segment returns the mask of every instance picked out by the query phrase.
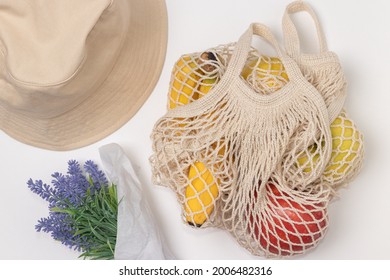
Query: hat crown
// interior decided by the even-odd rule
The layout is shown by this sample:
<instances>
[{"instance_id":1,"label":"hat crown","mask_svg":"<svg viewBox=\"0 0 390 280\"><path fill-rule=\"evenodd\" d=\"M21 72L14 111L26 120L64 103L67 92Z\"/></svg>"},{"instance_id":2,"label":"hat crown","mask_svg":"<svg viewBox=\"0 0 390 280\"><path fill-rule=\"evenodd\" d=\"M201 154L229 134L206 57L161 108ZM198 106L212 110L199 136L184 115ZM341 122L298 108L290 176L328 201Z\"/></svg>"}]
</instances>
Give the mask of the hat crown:
<instances>
[{"instance_id":1,"label":"hat crown","mask_svg":"<svg viewBox=\"0 0 390 280\"><path fill-rule=\"evenodd\" d=\"M21 83L46 86L61 83L72 77L82 63L85 56L85 43L87 37L104 11L111 5L112 0L32 0L27 1L8 1L0 6L0 35L6 70L12 78Z\"/></svg>"},{"instance_id":2,"label":"hat crown","mask_svg":"<svg viewBox=\"0 0 390 280\"><path fill-rule=\"evenodd\" d=\"M34 0L32 1L9 1L5 4L0 4L0 104L26 115L45 119L58 116L70 110L87 98L102 84L115 64L124 40L128 35L129 15L128 0Z\"/></svg>"}]
</instances>

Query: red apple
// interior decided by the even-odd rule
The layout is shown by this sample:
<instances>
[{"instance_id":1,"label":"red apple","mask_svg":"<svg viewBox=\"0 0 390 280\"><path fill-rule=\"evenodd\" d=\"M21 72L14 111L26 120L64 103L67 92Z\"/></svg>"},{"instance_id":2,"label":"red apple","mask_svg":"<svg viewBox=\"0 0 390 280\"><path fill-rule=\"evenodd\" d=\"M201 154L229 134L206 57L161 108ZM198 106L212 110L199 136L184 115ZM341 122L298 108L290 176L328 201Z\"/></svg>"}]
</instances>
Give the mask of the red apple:
<instances>
[{"instance_id":1,"label":"red apple","mask_svg":"<svg viewBox=\"0 0 390 280\"><path fill-rule=\"evenodd\" d=\"M254 238L268 254L286 256L299 254L316 245L324 234L327 226L327 211L323 203L300 203L290 195L284 192L279 191L277 187L273 184L269 183L266 187L265 199L259 199L256 192L254 193L255 203L266 203L265 207L261 209L261 213L249 213L249 217L248 230ZM254 209L254 203L251 208Z\"/></svg>"}]
</instances>

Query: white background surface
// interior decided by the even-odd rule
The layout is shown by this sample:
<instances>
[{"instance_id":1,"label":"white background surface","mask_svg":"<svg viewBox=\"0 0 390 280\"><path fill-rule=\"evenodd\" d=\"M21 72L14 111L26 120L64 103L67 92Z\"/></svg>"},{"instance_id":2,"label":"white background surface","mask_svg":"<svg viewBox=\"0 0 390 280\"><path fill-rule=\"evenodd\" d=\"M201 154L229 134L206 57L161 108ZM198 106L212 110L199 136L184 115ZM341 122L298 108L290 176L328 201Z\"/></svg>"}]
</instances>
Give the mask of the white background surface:
<instances>
[{"instance_id":1,"label":"white background surface","mask_svg":"<svg viewBox=\"0 0 390 280\"><path fill-rule=\"evenodd\" d=\"M50 182L50 174L56 171L66 172L68 159L76 159L82 162L91 159L99 163L98 147L115 141L122 146L135 165L159 225L174 255L179 259L259 259L240 247L228 233L219 229L195 230L183 224L180 218L180 208L172 191L166 188L152 185L150 165L147 158L152 154L150 136L153 125L165 111L170 73L175 61L183 54L202 50L224 43L236 41L251 22L261 22L273 29L277 38L282 42L281 21L285 6L292 1L256 0L167 0L169 19L169 40L166 59L161 77L153 93L133 119L115 133L99 142L84 148L67 152L48 151L21 144L0 131L0 259L76 259L79 254L52 240L48 233L36 233L34 227L38 219L48 215L47 203L27 189L26 182L30 177ZM329 210L330 226L326 237L314 251L295 259L390 259L390 190L388 177L390 173L390 92L389 88L390 40L388 29L390 25L390 5L388 1L332 0L316 1L309 2L316 11L324 28L329 48L339 55L349 83L349 94L345 106L350 115L365 135L366 156L364 169L358 178L342 193L340 199L332 203ZM298 21L311 23L303 13ZM313 47L312 42L306 42L309 47Z\"/></svg>"}]
</instances>

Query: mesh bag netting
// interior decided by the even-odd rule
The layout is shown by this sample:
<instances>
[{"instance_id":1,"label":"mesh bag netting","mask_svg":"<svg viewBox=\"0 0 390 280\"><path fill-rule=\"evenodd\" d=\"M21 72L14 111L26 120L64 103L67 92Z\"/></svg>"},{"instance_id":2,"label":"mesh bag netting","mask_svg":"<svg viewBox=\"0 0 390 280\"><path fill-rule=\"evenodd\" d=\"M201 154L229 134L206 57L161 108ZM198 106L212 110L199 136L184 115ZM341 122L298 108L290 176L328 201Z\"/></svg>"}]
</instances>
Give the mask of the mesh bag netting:
<instances>
[{"instance_id":1,"label":"mesh bag netting","mask_svg":"<svg viewBox=\"0 0 390 280\"><path fill-rule=\"evenodd\" d=\"M344 186L351 182L361 170L364 155L363 136L354 123L348 116L343 106L346 96L347 82L338 57L334 52L328 50L327 42L319 21L315 12L308 4L302 1L296 1L289 4L286 8L283 18L283 29L285 44L285 50L297 63L306 79L320 92L328 109L332 138L332 156L321 178L324 181L328 183L335 189L341 186ZM307 53L303 54L300 50L300 39L298 35L298 31L290 15L301 12L306 12L312 19L316 29L318 38L318 43L320 52L312 54ZM315 165L319 155L315 153L315 146L311 144L305 152L306 155L298 159L299 165L304 166L304 171L310 173L312 165Z\"/></svg>"},{"instance_id":2,"label":"mesh bag netting","mask_svg":"<svg viewBox=\"0 0 390 280\"><path fill-rule=\"evenodd\" d=\"M309 63L305 63L305 61L301 61L299 65L302 72L307 80L320 92L323 97L328 109L330 121L333 122L335 118L339 115L342 108L339 104L343 104L345 102L339 102L340 99L344 100L346 96L346 89L347 85L345 77L341 67L336 57L329 56L332 58L332 62L322 63L314 63L314 66L312 61Z\"/></svg>"},{"instance_id":3,"label":"mesh bag netting","mask_svg":"<svg viewBox=\"0 0 390 280\"><path fill-rule=\"evenodd\" d=\"M151 161L154 183L174 189L182 209L182 218L184 222L196 227L219 227L228 230L240 244L253 254L274 257L290 256L303 253L316 246L325 234L328 224L327 206L335 192L335 187L353 178L361 166L362 148L361 134L343 112L334 120L329 129L329 122L325 125L315 115L315 110L305 112L312 118L305 117L301 104L314 107L312 100L303 98L291 110L297 117L292 120L286 107L284 113L269 117L273 111L264 107L265 114L258 117L258 108L252 104L258 101L243 99L233 94L208 94L218 84L220 92L229 91L229 84L223 78L228 69L236 44L226 44L203 52L183 55L173 67L168 97L168 114L157 122L152 133L153 151ZM270 96L289 86L289 76L280 58L262 55L252 48L247 51L246 60L241 72L240 79L260 96Z\"/></svg>"}]
</instances>

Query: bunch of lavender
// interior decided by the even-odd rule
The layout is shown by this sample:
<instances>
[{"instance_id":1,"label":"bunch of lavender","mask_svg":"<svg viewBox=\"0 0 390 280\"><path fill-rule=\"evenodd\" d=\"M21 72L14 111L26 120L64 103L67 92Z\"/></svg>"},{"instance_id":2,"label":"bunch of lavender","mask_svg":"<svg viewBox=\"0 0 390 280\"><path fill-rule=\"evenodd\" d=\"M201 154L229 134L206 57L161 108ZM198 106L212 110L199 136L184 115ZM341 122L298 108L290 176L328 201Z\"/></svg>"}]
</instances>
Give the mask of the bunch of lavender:
<instances>
[{"instance_id":1,"label":"bunch of lavender","mask_svg":"<svg viewBox=\"0 0 390 280\"><path fill-rule=\"evenodd\" d=\"M77 161L73 160L68 162L68 170L66 175L57 172L53 174L52 186L44 183L40 180L33 181L32 178L27 182L28 188L45 200L49 202L49 216L39 220L35 230L50 233L52 237L70 248L83 252L79 257L94 259L113 259L116 240L117 226L117 216L118 204L116 186L109 183L104 174L92 161L87 161L84 165L84 173Z\"/></svg>"}]
</instances>

